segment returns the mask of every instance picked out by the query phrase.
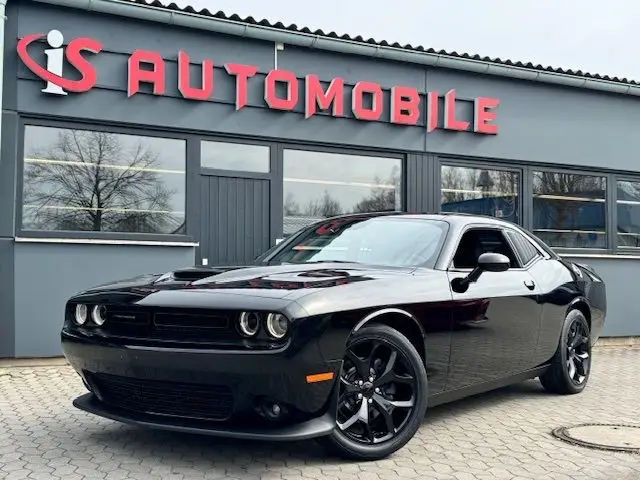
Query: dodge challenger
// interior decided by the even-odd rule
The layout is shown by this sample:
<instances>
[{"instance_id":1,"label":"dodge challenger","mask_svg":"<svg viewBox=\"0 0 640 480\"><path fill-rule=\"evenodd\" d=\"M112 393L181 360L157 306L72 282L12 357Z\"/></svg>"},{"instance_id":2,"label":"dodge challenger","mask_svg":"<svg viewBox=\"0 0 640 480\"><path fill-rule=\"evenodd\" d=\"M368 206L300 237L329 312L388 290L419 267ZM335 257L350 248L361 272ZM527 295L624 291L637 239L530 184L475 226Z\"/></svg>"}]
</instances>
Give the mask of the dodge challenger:
<instances>
[{"instance_id":1,"label":"dodge challenger","mask_svg":"<svg viewBox=\"0 0 640 480\"><path fill-rule=\"evenodd\" d=\"M373 460L384 458L403 447L418 431L429 407L536 377L547 391L565 395L581 393L589 380L593 346L602 332L606 311L605 282L590 266L565 260L529 231L497 218L460 214L413 214L391 212L347 215L326 219L303 229L266 251L249 266L196 266L119 281L86 289L67 300L61 336L63 352L89 391L73 401L75 407L95 415L137 426L244 439L279 441L315 439L333 453L350 459Z\"/></svg>"}]
</instances>

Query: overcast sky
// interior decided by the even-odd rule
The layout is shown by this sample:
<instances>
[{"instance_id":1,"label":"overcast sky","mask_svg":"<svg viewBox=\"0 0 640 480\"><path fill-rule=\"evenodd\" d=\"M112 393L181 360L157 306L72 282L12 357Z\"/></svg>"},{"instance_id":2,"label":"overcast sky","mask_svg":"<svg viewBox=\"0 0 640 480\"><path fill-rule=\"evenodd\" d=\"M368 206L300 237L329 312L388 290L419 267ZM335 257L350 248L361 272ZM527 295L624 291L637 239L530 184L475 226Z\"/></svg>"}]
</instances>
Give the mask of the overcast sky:
<instances>
[{"instance_id":1,"label":"overcast sky","mask_svg":"<svg viewBox=\"0 0 640 480\"><path fill-rule=\"evenodd\" d=\"M325 0L317 2L306 0L175 0L176 4L232 13L291 24L350 34L435 48L519 60L616 76L640 79L639 35L640 31L640 0L418 0Z\"/></svg>"}]
</instances>

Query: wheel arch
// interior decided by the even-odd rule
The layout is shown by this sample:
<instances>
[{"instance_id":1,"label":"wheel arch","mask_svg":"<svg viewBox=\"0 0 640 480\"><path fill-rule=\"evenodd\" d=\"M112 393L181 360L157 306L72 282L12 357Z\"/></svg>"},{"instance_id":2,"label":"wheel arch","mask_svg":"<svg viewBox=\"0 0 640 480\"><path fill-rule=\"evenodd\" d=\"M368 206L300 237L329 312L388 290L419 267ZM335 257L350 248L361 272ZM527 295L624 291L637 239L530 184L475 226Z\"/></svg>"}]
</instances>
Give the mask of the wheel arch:
<instances>
[{"instance_id":1,"label":"wheel arch","mask_svg":"<svg viewBox=\"0 0 640 480\"><path fill-rule=\"evenodd\" d=\"M586 319L590 330L592 326L592 318L591 307L587 299L583 297L577 297L568 306L566 314L568 314L573 310L577 310L581 312Z\"/></svg>"},{"instance_id":2,"label":"wheel arch","mask_svg":"<svg viewBox=\"0 0 640 480\"><path fill-rule=\"evenodd\" d=\"M426 334L423 327L415 316L405 310L398 308L383 308L383 309L372 311L359 321L352 330L351 334L355 333L367 325L380 324L388 326L397 330L409 339L418 352L426 366L426 358L427 354L426 347Z\"/></svg>"}]
</instances>

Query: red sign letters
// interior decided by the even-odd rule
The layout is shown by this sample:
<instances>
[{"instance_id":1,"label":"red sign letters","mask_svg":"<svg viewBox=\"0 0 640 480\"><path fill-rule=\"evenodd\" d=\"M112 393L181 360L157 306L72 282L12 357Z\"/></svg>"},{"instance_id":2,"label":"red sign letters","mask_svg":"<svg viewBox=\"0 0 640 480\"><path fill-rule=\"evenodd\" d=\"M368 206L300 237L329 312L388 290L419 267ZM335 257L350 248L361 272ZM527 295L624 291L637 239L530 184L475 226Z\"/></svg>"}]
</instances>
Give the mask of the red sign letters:
<instances>
[{"instance_id":1,"label":"red sign letters","mask_svg":"<svg viewBox=\"0 0 640 480\"><path fill-rule=\"evenodd\" d=\"M500 101L496 98L480 97L473 99L473 121L458 119L456 108L458 100L454 88L444 93L442 116L440 112L440 95L433 91L422 93L415 87L404 85L391 86L389 93L389 111L385 113L385 93L381 84L371 81L358 81L351 89L351 113L357 119L363 121L380 121L387 119L394 124L417 126L424 122L429 133L438 128L457 131L471 131L481 134L497 134L496 111ZM345 99L349 88L343 78L334 78L323 82L316 74L307 74L302 82L293 71L272 68L261 81L257 79L259 67L228 62L224 67L226 74L235 79L235 109L240 110L248 105L248 91L250 82L262 82L265 103L272 110L295 111L302 95L305 115L306 120L323 111L334 117L346 117ZM45 37L49 47L44 51L47 58L46 68L38 64L29 54L28 47L36 41L44 38L45 34L33 34L20 39L17 48L18 56L32 72L48 83L42 92L66 96L68 92L87 92L97 84L98 78L96 68L82 55L86 52L96 54L104 47L99 41L86 37L73 39L64 49L62 33L53 29ZM159 52L137 49L128 57L127 97L140 93L142 84L150 85L152 94L162 96L166 94L166 64ZM183 98L198 101L210 100L215 90L215 66L213 60L206 60L199 65L202 76L199 82L192 81L190 67L192 63L188 54L180 49L178 53L178 90ZM70 80L63 76L64 57L81 76L80 80Z\"/></svg>"}]
</instances>

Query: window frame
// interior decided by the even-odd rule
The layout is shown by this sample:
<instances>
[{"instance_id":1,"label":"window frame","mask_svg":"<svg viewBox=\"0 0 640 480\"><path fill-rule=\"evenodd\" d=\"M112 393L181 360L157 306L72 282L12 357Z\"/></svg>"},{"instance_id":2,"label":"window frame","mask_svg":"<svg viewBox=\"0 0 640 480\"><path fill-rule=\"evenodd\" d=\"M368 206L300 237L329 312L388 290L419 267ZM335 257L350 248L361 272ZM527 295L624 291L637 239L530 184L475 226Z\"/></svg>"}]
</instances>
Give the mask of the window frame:
<instances>
[{"instance_id":1,"label":"window frame","mask_svg":"<svg viewBox=\"0 0 640 480\"><path fill-rule=\"evenodd\" d=\"M189 174L191 136L159 130L108 125L83 121L54 120L25 116L21 116L19 120L16 150L16 169L15 212L14 225L16 237L30 240L34 239L61 240L77 240L94 241L117 244L131 242L157 242L161 244L175 244L196 245L196 240L190 233L190 206L189 193L192 181ZM75 130L82 130L174 140L184 141L185 193L184 197L185 207L185 233L181 234L91 231L59 230L38 230L26 229L22 227L25 164L24 157L26 130L27 126Z\"/></svg>"},{"instance_id":2,"label":"window frame","mask_svg":"<svg viewBox=\"0 0 640 480\"><path fill-rule=\"evenodd\" d=\"M616 187L611 189L614 197L612 202L611 215L612 227L611 225L614 248L613 251L617 254L627 256L640 257L640 248L620 246L618 240L618 217L617 213L618 201L618 182L640 183L640 174L635 176L634 175L614 174L613 173L611 182Z\"/></svg>"},{"instance_id":3,"label":"window frame","mask_svg":"<svg viewBox=\"0 0 640 480\"><path fill-rule=\"evenodd\" d=\"M231 137L223 137L212 135L198 135L197 138L198 145L197 166L198 175L240 178L274 180L274 163L272 159L276 148L273 142L249 138ZM269 165L269 171L265 172L261 172L246 170L236 170L205 167L202 164L202 147L204 142L217 143L226 143L251 146L267 147L268 151Z\"/></svg>"},{"instance_id":4,"label":"window frame","mask_svg":"<svg viewBox=\"0 0 640 480\"><path fill-rule=\"evenodd\" d=\"M606 188L604 197L605 209L605 225L604 229L606 237L605 247L601 248L559 247L548 244L559 256L571 255L575 256L608 254L616 251L613 247L611 235L612 221L612 203L615 207L615 200L612 202L612 188L611 190L612 175L602 171L572 168L567 166L547 165L532 164L526 166L527 174L527 178L530 185L530 193L526 199L529 212L527 229L531 231L532 234L537 235L533 227L534 209L533 203L534 197L534 173L539 172L543 172L563 174L569 174L604 178Z\"/></svg>"},{"instance_id":5,"label":"window frame","mask_svg":"<svg viewBox=\"0 0 640 480\"><path fill-rule=\"evenodd\" d=\"M407 186L408 152L360 149L351 147L331 146L321 145L310 143L278 142L276 155L278 160L277 170L272 173L279 182L280 196L276 214L279 218L281 227L284 230L284 202L285 198L284 161L285 163L284 155L286 150L300 151L313 153L334 154L350 156L373 157L400 161L400 206L396 211L407 212L408 198ZM295 233L284 236L284 231L281 232L285 239L297 234Z\"/></svg>"},{"instance_id":6,"label":"window frame","mask_svg":"<svg viewBox=\"0 0 640 480\"><path fill-rule=\"evenodd\" d=\"M525 225L525 203L529 197L525 195L526 177L527 175L525 166L518 164L515 166L498 161L491 161L480 158L476 160L464 159L457 157L439 156L436 168L437 174L434 180L437 184L434 190L436 211L442 212L442 167L459 167L480 170L484 169L496 171L496 170L514 173L518 175L518 210L517 214L519 219L518 225L522 226ZM494 217L500 220L502 218Z\"/></svg>"}]
</instances>

